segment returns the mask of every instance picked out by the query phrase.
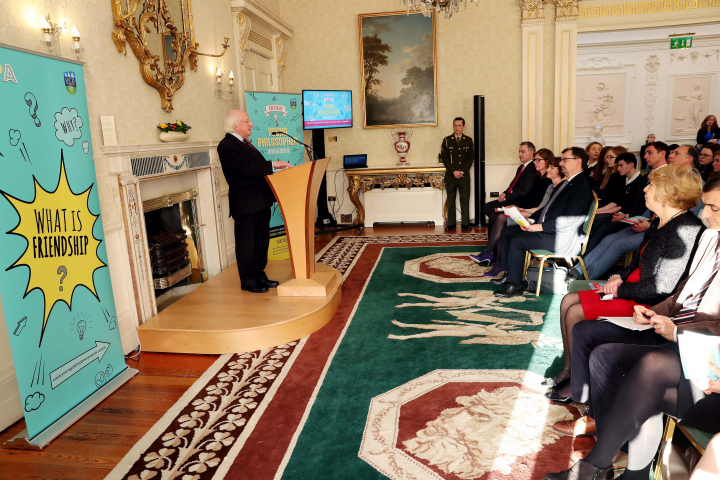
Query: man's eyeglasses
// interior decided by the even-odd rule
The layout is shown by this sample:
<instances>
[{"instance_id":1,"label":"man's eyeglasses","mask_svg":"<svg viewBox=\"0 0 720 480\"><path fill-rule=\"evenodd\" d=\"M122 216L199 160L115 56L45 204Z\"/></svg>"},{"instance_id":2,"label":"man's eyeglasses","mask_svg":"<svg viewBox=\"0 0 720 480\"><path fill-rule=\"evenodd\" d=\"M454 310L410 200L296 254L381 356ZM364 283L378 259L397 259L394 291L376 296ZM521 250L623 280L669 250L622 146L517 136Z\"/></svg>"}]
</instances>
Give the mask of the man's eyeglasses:
<instances>
[{"instance_id":1,"label":"man's eyeglasses","mask_svg":"<svg viewBox=\"0 0 720 480\"><path fill-rule=\"evenodd\" d=\"M250 120L246 120L244 121L238 121L235 123L250 123Z\"/></svg>"},{"instance_id":2,"label":"man's eyeglasses","mask_svg":"<svg viewBox=\"0 0 720 480\"><path fill-rule=\"evenodd\" d=\"M567 160L574 159L579 159L579 157L562 157L560 161L561 162L566 162Z\"/></svg>"}]
</instances>

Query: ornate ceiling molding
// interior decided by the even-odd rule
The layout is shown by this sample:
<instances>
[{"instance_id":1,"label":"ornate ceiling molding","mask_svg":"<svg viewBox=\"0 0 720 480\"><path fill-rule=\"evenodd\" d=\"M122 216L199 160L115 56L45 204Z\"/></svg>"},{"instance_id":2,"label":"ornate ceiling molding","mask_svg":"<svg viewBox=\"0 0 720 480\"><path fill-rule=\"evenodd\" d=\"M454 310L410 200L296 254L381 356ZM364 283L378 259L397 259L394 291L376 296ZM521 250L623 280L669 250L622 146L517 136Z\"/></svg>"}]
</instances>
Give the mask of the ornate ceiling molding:
<instances>
[{"instance_id":1,"label":"ornate ceiling molding","mask_svg":"<svg viewBox=\"0 0 720 480\"><path fill-rule=\"evenodd\" d=\"M544 8L549 0L519 0L522 16L521 25L539 24L544 24Z\"/></svg>"},{"instance_id":2,"label":"ornate ceiling molding","mask_svg":"<svg viewBox=\"0 0 720 480\"><path fill-rule=\"evenodd\" d=\"M577 21L579 13L579 4L581 0L553 0L555 7L555 22L573 22Z\"/></svg>"},{"instance_id":3,"label":"ornate ceiling molding","mask_svg":"<svg viewBox=\"0 0 720 480\"><path fill-rule=\"evenodd\" d=\"M620 62L614 59L611 59L607 57L601 57L593 57L583 61L578 62L577 66L577 70L594 70L603 69L622 68L624 65Z\"/></svg>"},{"instance_id":4,"label":"ornate ceiling molding","mask_svg":"<svg viewBox=\"0 0 720 480\"><path fill-rule=\"evenodd\" d=\"M579 19L610 16L673 12L720 6L720 0L666 0L662 1L654 0L643 1L583 7L579 8Z\"/></svg>"}]
</instances>

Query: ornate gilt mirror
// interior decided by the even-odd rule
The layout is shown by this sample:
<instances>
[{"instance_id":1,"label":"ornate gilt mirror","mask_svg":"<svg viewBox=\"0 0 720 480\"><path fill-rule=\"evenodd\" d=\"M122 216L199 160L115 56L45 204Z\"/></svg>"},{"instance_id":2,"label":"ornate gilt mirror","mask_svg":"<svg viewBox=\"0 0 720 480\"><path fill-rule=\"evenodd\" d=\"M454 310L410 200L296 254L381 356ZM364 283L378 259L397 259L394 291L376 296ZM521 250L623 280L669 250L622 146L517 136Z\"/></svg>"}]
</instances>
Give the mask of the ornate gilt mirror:
<instances>
[{"instance_id":1,"label":"ornate gilt mirror","mask_svg":"<svg viewBox=\"0 0 720 480\"><path fill-rule=\"evenodd\" d=\"M120 53L126 54L126 42L129 44L140 64L141 75L146 83L157 90L161 97L162 107L167 113L173 110L172 101L174 93L184 84L186 70L185 65L189 62L191 70L197 70L198 56L221 57L229 47L229 38L225 38L222 52L217 55L198 53L198 45L195 41L191 0L111 0L114 20L113 39Z\"/></svg>"}]
</instances>

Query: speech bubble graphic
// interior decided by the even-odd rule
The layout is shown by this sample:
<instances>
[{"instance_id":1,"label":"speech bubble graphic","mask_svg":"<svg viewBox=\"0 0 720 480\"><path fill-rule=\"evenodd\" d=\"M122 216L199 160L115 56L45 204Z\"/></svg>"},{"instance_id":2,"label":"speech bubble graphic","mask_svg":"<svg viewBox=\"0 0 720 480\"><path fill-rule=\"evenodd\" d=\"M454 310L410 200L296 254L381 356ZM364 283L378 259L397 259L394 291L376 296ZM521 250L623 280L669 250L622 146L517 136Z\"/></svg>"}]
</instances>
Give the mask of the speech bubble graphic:
<instances>
[{"instance_id":1,"label":"speech bubble graphic","mask_svg":"<svg viewBox=\"0 0 720 480\"><path fill-rule=\"evenodd\" d=\"M68 146L73 146L76 140L82 136L81 128L83 125L83 121L75 108L69 109L64 106L60 112L55 113L55 135L58 140L64 143Z\"/></svg>"},{"instance_id":2,"label":"speech bubble graphic","mask_svg":"<svg viewBox=\"0 0 720 480\"><path fill-rule=\"evenodd\" d=\"M36 289L40 290L44 297L44 310L39 344L41 345L51 311L57 302L64 302L72 311L72 298L76 287L85 287L100 301L95 288L93 276L95 270L107 266L96 256L100 243L92 234L95 222L99 216L92 213L88 205L92 184L83 192L76 194L70 188L65 170L64 155L61 150L59 181L53 191L45 190L33 176L35 190L33 199L29 201L16 198L5 192L0 192L11 204L19 217L18 225L6 233L17 235L25 239L28 244L21 256L7 270L24 266L30 270L23 299ZM58 288L58 268L65 266L67 274L64 279L62 292Z\"/></svg>"},{"instance_id":3,"label":"speech bubble graphic","mask_svg":"<svg viewBox=\"0 0 720 480\"><path fill-rule=\"evenodd\" d=\"M41 392L36 392L31 395L27 396L25 400L25 406L24 408L26 412L30 412L36 410L41 406L45 399L45 397Z\"/></svg>"},{"instance_id":4,"label":"speech bubble graphic","mask_svg":"<svg viewBox=\"0 0 720 480\"><path fill-rule=\"evenodd\" d=\"M12 146L17 146L21 138L21 133L19 130L11 129L9 131L9 141Z\"/></svg>"}]
</instances>

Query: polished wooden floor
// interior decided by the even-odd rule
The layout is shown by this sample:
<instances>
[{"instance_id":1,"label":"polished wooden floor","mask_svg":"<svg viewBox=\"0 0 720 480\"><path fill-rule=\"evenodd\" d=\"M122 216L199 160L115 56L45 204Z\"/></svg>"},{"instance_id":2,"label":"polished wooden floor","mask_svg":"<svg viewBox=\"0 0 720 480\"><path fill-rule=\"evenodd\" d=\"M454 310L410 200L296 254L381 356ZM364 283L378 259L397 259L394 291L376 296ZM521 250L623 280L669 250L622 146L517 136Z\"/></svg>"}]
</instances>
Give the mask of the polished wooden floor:
<instances>
[{"instance_id":1,"label":"polished wooden floor","mask_svg":"<svg viewBox=\"0 0 720 480\"><path fill-rule=\"evenodd\" d=\"M29 479L76 479L99 480L104 478L136 443L205 371L218 357L213 355L167 354L146 352L142 354L138 364L128 361L129 365L139 370L140 374L124 385L40 452L0 448L0 478ZM443 227L382 227L363 231L362 236L445 234ZM316 238L316 251L320 251L336 236L356 236L355 229L341 232L318 234ZM0 433L0 445L25 428L25 421L21 420ZM472 232L479 233L481 229L475 228Z\"/></svg>"}]
</instances>

